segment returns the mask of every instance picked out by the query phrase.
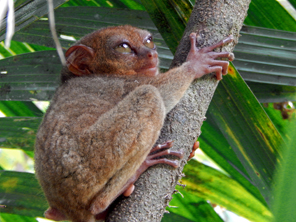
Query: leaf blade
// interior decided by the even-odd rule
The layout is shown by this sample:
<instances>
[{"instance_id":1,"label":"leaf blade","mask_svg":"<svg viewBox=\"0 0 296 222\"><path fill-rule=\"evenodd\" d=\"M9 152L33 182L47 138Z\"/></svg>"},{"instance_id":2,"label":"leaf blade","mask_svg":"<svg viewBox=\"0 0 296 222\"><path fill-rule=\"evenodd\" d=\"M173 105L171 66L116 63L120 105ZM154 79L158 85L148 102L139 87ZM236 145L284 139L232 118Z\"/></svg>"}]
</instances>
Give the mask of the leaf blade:
<instances>
[{"instance_id":1,"label":"leaf blade","mask_svg":"<svg viewBox=\"0 0 296 222\"><path fill-rule=\"evenodd\" d=\"M264 222L268 222L272 220L272 215L268 208L264 205L252 195L248 192L234 180L226 176L218 171L204 165L196 161L192 160L185 166L184 171L186 175L182 180L185 185L186 185L185 190L195 194L202 198L220 206L222 206L231 211L252 221Z\"/></svg>"},{"instance_id":2,"label":"leaf blade","mask_svg":"<svg viewBox=\"0 0 296 222\"><path fill-rule=\"evenodd\" d=\"M224 77L223 81L219 84L211 104L210 105L208 115L215 120L221 131L241 161L252 180L256 185L267 202L272 198L271 193L272 179L276 163L281 161L282 155L278 147L285 146L285 143L275 127L247 86L243 81L233 66L230 66L229 72L230 74Z\"/></svg>"},{"instance_id":3,"label":"leaf blade","mask_svg":"<svg viewBox=\"0 0 296 222\"><path fill-rule=\"evenodd\" d=\"M34 175L30 173L24 173L9 171L0 171L0 191L1 203L7 207L0 210L3 212L10 214L16 214L25 216L34 217L38 216L43 217L43 213L46 208L47 203L40 187Z\"/></svg>"}]
</instances>

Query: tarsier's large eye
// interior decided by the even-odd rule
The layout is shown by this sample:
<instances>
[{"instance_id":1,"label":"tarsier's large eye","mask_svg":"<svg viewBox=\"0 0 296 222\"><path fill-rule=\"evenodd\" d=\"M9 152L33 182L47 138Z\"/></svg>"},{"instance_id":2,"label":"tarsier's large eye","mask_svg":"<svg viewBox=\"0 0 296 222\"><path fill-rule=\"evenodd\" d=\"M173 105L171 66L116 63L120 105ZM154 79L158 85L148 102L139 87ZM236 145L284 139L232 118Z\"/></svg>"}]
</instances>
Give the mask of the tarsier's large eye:
<instances>
[{"instance_id":1,"label":"tarsier's large eye","mask_svg":"<svg viewBox=\"0 0 296 222\"><path fill-rule=\"evenodd\" d=\"M151 36L144 42L144 45L149 48L154 49L155 47L154 43Z\"/></svg>"},{"instance_id":2,"label":"tarsier's large eye","mask_svg":"<svg viewBox=\"0 0 296 222\"><path fill-rule=\"evenodd\" d=\"M122 43L115 48L116 51L121 53L128 54L132 52L132 50L130 46L126 43Z\"/></svg>"}]
</instances>

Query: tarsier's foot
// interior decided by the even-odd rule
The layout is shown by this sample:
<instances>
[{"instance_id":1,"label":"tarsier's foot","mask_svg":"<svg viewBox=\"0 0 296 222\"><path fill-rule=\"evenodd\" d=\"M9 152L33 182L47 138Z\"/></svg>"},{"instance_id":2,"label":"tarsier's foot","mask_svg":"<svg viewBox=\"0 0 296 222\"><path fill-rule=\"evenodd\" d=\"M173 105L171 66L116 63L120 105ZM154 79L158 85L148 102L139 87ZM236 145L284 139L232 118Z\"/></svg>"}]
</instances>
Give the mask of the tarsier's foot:
<instances>
[{"instance_id":1,"label":"tarsier's foot","mask_svg":"<svg viewBox=\"0 0 296 222\"><path fill-rule=\"evenodd\" d=\"M173 151L169 149L173 146L173 141L168 141L166 142L158 145L152 148L145 160L139 168L133 177L128 181L122 194L127 197L131 195L134 190L135 186L134 185L135 182L144 171L151 166L161 163L167 164L172 166L175 168L179 167L179 162L178 160L174 160L168 159L164 157L157 159L154 158L160 157L166 155L171 155L175 156L179 158L183 158L184 153L182 149L179 151Z\"/></svg>"},{"instance_id":2,"label":"tarsier's foot","mask_svg":"<svg viewBox=\"0 0 296 222\"><path fill-rule=\"evenodd\" d=\"M192 149L192 151L189 156L187 161L189 161L193 156L194 158L195 152L199 147L199 143L200 142L196 141L193 146Z\"/></svg>"},{"instance_id":3,"label":"tarsier's foot","mask_svg":"<svg viewBox=\"0 0 296 222\"><path fill-rule=\"evenodd\" d=\"M153 165L161 163L167 164L172 166L176 169L179 165L179 161L177 160L171 160L164 157L162 158L156 159L154 158L160 157L166 155L172 155L177 157L181 159L182 158L183 158L184 153L183 149L182 149L178 151L173 151L169 149L173 146L173 141L168 141L166 142L158 145L152 148L152 149L146 159L142 165L148 166L147 167L147 168ZM166 149L164 150L161 149ZM155 151L160 151L158 152Z\"/></svg>"}]
</instances>

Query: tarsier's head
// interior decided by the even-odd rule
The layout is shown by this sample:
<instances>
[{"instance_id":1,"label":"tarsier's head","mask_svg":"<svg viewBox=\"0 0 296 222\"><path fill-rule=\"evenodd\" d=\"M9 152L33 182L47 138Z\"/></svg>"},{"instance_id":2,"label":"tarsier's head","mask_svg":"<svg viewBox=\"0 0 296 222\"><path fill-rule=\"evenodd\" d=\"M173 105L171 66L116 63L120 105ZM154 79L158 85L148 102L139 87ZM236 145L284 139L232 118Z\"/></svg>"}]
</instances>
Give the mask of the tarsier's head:
<instances>
[{"instance_id":1,"label":"tarsier's head","mask_svg":"<svg viewBox=\"0 0 296 222\"><path fill-rule=\"evenodd\" d=\"M67 72L68 78L72 78L69 74L73 76L82 76L94 74L106 74L129 75L137 75L154 76L158 74L158 54L151 35L148 31L139 29L128 25L122 26L105 28L94 32L85 36L74 45L67 50L66 55L68 74Z\"/></svg>"}]
</instances>

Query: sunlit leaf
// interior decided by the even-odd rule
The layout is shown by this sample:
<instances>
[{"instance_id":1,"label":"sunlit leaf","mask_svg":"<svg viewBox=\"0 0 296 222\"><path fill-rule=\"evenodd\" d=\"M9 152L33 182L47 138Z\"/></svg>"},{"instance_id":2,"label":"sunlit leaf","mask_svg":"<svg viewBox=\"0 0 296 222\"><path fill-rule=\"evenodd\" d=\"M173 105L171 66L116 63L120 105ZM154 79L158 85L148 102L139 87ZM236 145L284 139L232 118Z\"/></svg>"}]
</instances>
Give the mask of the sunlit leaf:
<instances>
[{"instance_id":1,"label":"sunlit leaf","mask_svg":"<svg viewBox=\"0 0 296 222\"><path fill-rule=\"evenodd\" d=\"M226 176L218 171L204 165L196 161L192 160L185 166L184 171L186 176L182 180L185 185L186 185L185 190L189 191L198 196L210 201L214 204L217 204L224 207L229 210L254 222L270 222L272 218L272 214L271 213L266 206L265 206L251 194L244 189L241 185L234 180Z\"/></svg>"},{"instance_id":2,"label":"sunlit leaf","mask_svg":"<svg viewBox=\"0 0 296 222\"><path fill-rule=\"evenodd\" d=\"M43 212L46 210L47 204L45 198L37 181L34 174L9 171L0 171L0 203L6 206L5 208L1 208L1 212L6 213L13 214L17 214L30 217L43 216Z\"/></svg>"},{"instance_id":3,"label":"sunlit leaf","mask_svg":"<svg viewBox=\"0 0 296 222\"><path fill-rule=\"evenodd\" d=\"M291 127L289 134L291 139L288 145L288 147L285 151L284 156L284 160L282 164L279 168L276 179L276 184L274 188L275 198L273 204L273 211L275 218L274 222L290 222L295 220L296 216L295 206L296 202L296 191L295 187L296 183L295 171L296 167L296 151L295 147L296 139L296 133L295 126Z\"/></svg>"},{"instance_id":4,"label":"sunlit leaf","mask_svg":"<svg viewBox=\"0 0 296 222\"><path fill-rule=\"evenodd\" d=\"M251 180L248 174L240 161L231 147L228 143L224 136L214 122L208 120L204 122L201 129L202 133L198 140L200 143L200 149L208 156L226 172L250 193L264 204L266 203L259 191L254 185Z\"/></svg>"},{"instance_id":5,"label":"sunlit leaf","mask_svg":"<svg viewBox=\"0 0 296 222\"><path fill-rule=\"evenodd\" d=\"M35 219L37 218L31 217L18 215L14 214L0 213L0 221L3 222L39 222Z\"/></svg>"},{"instance_id":6,"label":"sunlit leaf","mask_svg":"<svg viewBox=\"0 0 296 222\"><path fill-rule=\"evenodd\" d=\"M249 7L248 14L248 15L244 22L247 25L249 25L269 28L273 29L277 29L289 31L296 31L296 20L281 6L277 0L252 0Z\"/></svg>"},{"instance_id":7,"label":"sunlit leaf","mask_svg":"<svg viewBox=\"0 0 296 222\"><path fill-rule=\"evenodd\" d=\"M33 116L31 117L39 116L43 116L43 112L40 110L31 102L23 101L25 102L15 101L0 101L0 109L7 117L18 116L28 116L26 117Z\"/></svg>"},{"instance_id":8,"label":"sunlit leaf","mask_svg":"<svg viewBox=\"0 0 296 222\"><path fill-rule=\"evenodd\" d=\"M271 198L271 191L273 174L275 169L276 163L282 159L280 147L285 145L284 141L262 107L249 89L233 66L230 66L228 75L221 82L214 95L212 102L209 107L207 115L215 121L220 130L227 140L247 171L251 179L268 203Z\"/></svg>"},{"instance_id":9,"label":"sunlit leaf","mask_svg":"<svg viewBox=\"0 0 296 222\"><path fill-rule=\"evenodd\" d=\"M268 107L264 107L265 110L279 131L287 143L290 144L291 140L293 140L294 136L295 135L291 134L291 129L293 129L296 125L296 110L294 109L289 108L287 103L280 103L276 104L268 104ZM273 108L276 107L277 109ZM284 107L287 106L286 108Z\"/></svg>"},{"instance_id":10,"label":"sunlit leaf","mask_svg":"<svg viewBox=\"0 0 296 222\"><path fill-rule=\"evenodd\" d=\"M212 206L203 199L197 196L187 192L181 187L176 187L179 191L173 195L173 199L170 202L170 206L166 208L171 214L165 214L161 222L171 222L182 221L187 222L191 221L200 222L223 222L223 221L214 210Z\"/></svg>"},{"instance_id":11,"label":"sunlit leaf","mask_svg":"<svg viewBox=\"0 0 296 222\"><path fill-rule=\"evenodd\" d=\"M14 117L6 118L2 117L4 118L0 118L0 147L7 148L17 148L22 149L25 151L32 151L34 150L34 146L36 134L39 125L41 121L41 118L37 118L31 117L32 118L24 117Z\"/></svg>"}]
</instances>

